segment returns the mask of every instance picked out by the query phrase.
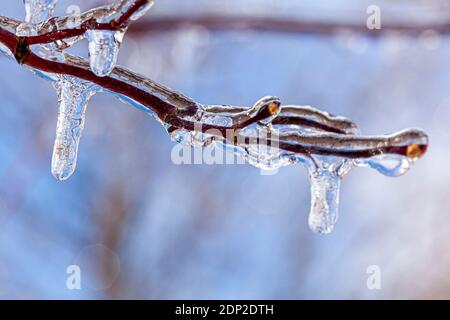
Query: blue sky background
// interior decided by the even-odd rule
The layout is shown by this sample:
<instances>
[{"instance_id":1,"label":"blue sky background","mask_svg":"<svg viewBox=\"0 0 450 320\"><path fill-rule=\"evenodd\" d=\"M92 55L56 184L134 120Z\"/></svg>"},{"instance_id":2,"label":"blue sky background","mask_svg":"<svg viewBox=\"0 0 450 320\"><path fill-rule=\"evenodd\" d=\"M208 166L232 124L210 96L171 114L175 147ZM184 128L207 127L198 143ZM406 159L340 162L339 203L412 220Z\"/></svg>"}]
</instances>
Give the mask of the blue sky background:
<instances>
[{"instance_id":1,"label":"blue sky background","mask_svg":"<svg viewBox=\"0 0 450 320\"><path fill-rule=\"evenodd\" d=\"M196 27L172 32L125 38L120 57L121 64L205 103L251 105L263 95L278 95L285 104L309 104L330 112L353 118L365 134L390 133L408 127L421 127L430 134L430 151L403 178L388 178L368 169L355 169L342 181L340 217L336 230L327 237L312 234L307 225L310 197L306 171L301 166L290 166L271 176L264 176L251 165L174 165L169 156L174 145L159 124L147 115L104 94L94 96L88 108L86 128L81 143L77 172L68 182L58 182L51 176L50 167L57 112L57 97L51 85L5 57L0 61L0 298L99 298L199 299L402 298L450 298L450 208L449 186L450 126L450 37L444 34L432 43L423 37L391 35L381 38L368 38L347 33L323 36L316 35L242 32L212 32ZM367 6L374 1L226 1L195 1L161 0L147 16L219 12L276 16L325 21L349 20L365 24ZM411 24L435 21L449 21L448 1L378 1L382 11L382 22L403 21ZM81 265L82 290L66 289L66 267L72 264ZM381 290L368 290L366 269L372 264L381 268ZM0 14L19 18L24 15L22 0L3 2ZM83 1L81 8L85 10L100 1ZM74 2L60 1L59 12ZM88 51L83 43L80 52Z\"/></svg>"}]
</instances>

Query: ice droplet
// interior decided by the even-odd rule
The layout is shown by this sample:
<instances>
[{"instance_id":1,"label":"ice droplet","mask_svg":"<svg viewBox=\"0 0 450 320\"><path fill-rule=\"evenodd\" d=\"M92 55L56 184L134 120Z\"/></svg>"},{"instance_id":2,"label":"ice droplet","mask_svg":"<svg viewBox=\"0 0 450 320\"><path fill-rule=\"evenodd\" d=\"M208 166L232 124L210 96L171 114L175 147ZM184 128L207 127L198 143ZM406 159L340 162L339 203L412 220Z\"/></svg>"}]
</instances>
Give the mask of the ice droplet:
<instances>
[{"instance_id":1,"label":"ice droplet","mask_svg":"<svg viewBox=\"0 0 450 320\"><path fill-rule=\"evenodd\" d=\"M27 23L36 24L46 20L52 16L56 5L57 0L23 0L25 6L26 14L25 20Z\"/></svg>"},{"instance_id":2,"label":"ice droplet","mask_svg":"<svg viewBox=\"0 0 450 320\"><path fill-rule=\"evenodd\" d=\"M116 65L119 51L122 41L124 33L123 31L97 30L90 30L86 32L86 37L89 42L89 57L91 70L98 76L103 77L110 74Z\"/></svg>"},{"instance_id":3,"label":"ice droplet","mask_svg":"<svg viewBox=\"0 0 450 320\"><path fill-rule=\"evenodd\" d=\"M308 223L311 230L317 233L324 234L328 234L333 230L338 218L339 193L340 189L340 183L341 179L334 170L323 169L310 172L309 177L311 185L311 207L308 220Z\"/></svg>"},{"instance_id":4,"label":"ice droplet","mask_svg":"<svg viewBox=\"0 0 450 320\"><path fill-rule=\"evenodd\" d=\"M387 176L393 177L397 177L402 175L406 173L411 167L413 160L405 156L392 154L384 154L375 156L368 159L361 159L355 160L355 164L361 167L368 166Z\"/></svg>"},{"instance_id":5,"label":"ice droplet","mask_svg":"<svg viewBox=\"0 0 450 320\"><path fill-rule=\"evenodd\" d=\"M147 4L146 4L143 6L132 15L131 14L130 20L134 21L139 19L143 16L148 12L148 10L152 8L154 4L154 1L152 0L148 0Z\"/></svg>"},{"instance_id":6,"label":"ice droplet","mask_svg":"<svg viewBox=\"0 0 450 320\"><path fill-rule=\"evenodd\" d=\"M64 77L54 84L58 94L59 104L56 134L52 160L52 173L55 178L61 181L66 180L74 173L76 167L78 148L80 140L85 124L85 116L87 105L89 100L95 92L90 84L73 77Z\"/></svg>"}]
</instances>

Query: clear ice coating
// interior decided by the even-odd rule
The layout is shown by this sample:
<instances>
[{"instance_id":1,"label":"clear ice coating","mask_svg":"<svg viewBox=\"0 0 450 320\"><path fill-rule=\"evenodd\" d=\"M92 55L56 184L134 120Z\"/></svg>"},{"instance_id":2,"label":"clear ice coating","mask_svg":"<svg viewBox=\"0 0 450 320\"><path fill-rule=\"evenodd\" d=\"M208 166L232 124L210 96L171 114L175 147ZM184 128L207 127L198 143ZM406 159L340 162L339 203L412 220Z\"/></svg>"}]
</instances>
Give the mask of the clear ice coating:
<instances>
[{"instance_id":1,"label":"clear ice coating","mask_svg":"<svg viewBox=\"0 0 450 320\"><path fill-rule=\"evenodd\" d=\"M20 24L17 28L17 32L16 32L18 36L24 36L35 35L37 32L36 25L48 19L53 15L57 0L23 0L25 8L25 22Z\"/></svg>"},{"instance_id":2,"label":"clear ice coating","mask_svg":"<svg viewBox=\"0 0 450 320\"><path fill-rule=\"evenodd\" d=\"M123 31L95 30L90 30L86 32L86 37L89 42L89 57L91 70L98 76L103 77L109 75L116 65L120 46L124 35Z\"/></svg>"},{"instance_id":3,"label":"clear ice coating","mask_svg":"<svg viewBox=\"0 0 450 320\"><path fill-rule=\"evenodd\" d=\"M46 20L51 17L54 11L56 4L57 0L23 0L26 12L25 22L32 24L36 24Z\"/></svg>"},{"instance_id":4,"label":"clear ice coating","mask_svg":"<svg viewBox=\"0 0 450 320\"><path fill-rule=\"evenodd\" d=\"M74 173L76 167L78 150L80 140L85 124L85 117L88 101L95 92L90 84L72 77L66 77L55 83L55 87L58 93L58 98L59 104L57 126L52 161L52 173L55 178L61 181L66 180Z\"/></svg>"},{"instance_id":5,"label":"clear ice coating","mask_svg":"<svg viewBox=\"0 0 450 320\"><path fill-rule=\"evenodd\" d=\"M130 20L134 21L139 19L143 16L153 7L154 3L154 1L152 0L148 0L147 3L138 10L133 14L131 15Z\"/></svg>"}]
</instances>

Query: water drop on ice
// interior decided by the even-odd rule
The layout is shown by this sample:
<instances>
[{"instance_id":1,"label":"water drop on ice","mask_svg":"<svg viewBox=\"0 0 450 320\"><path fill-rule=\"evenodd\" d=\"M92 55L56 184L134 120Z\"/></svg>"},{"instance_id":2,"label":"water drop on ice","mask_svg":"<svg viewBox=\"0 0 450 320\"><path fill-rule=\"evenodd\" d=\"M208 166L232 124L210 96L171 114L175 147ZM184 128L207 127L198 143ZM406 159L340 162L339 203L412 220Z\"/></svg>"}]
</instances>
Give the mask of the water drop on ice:
<instances>
[{"instance_id":1,"label":"water drop on ice","mask_svg":"<svg viewBox=\"0 0 450 320\"><path fill-rule=\"evenodd\" d=\"M413 160L407 157L401 155L393 154L382 154L366 159L355 160L355 164L358 166L368 166L387 176L393 177L397 177L402 175L406 173L410 168Z\"/></svg>"},{"instance_id":2,"label":"water drop on ice","mask_svg":"<svg viewBox=\"0 0 450 320\"><path fill-rule=\"evenodd\" d=\"M103 77L109 75L116 65L119 51L123 36L123 31L97 30L90 30L86 32L86 36L89 42L89 57L91 70L98 76Z\"/></svg>"},{"instance_id":3,"label":"water drop on ice","mask_svg":"<svg viewBox=\"0 0 450 320\"><path fill-rule=\"evenodd\" d=\"M55 84L58 94L59 105L56 135L52 160L52 173L55 178L59 180L67 180L73 173L76 167L78 148L80 140L85 124L85 115L88 101L94 92L88 84L72 77L65 77Z\"/></svg>"},{"instance_id":4,"label":"water drop on ice","mask_svg":"<svg viewBox=\"0 0 450 320\"><path fill-rule=\"evenodd\" d=\"M411 164L411 160L409 158L399 155L388 154L386 155L382 155L371 158L370 157L367 161L370 166L378 171L383 174L388 176L397 177L402 175L407 172L410 168Z\"/></svg>"}]
</instances>

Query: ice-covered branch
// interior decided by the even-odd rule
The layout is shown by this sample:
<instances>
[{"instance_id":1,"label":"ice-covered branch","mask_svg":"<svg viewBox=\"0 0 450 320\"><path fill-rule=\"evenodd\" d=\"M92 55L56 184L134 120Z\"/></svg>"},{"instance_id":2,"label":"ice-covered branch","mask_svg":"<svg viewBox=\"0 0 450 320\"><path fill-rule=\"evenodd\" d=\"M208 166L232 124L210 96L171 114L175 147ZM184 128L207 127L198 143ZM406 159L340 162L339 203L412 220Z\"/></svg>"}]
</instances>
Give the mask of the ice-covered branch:
<instances>
[{"instance_id":1,"label":"ice-covered branch","mask_svg":"<svg viewBox=\"0 0 450 320\"><path fill-rule=\"evenodd\" d=\"M46 7L40 4L35 0L26 0L27 6L27 17L26 21L37 24L41 23L38 34L30 36L26 39L29 45L36 44L43 44L80 36L84 35L87 31L125 31L128 27L131 21L135 21L144 15L151 7L155 3L151 0L123 1L90 10L78 16L69 16L53 18L49 20L45 21L46 19L39 20L33 15L46 16L41 14L35 13L37 11L36 6L41 9ZM53 8L56 0L43 0L43 2L51 2ZM52 11L46 10L48 16ZM29 16L34 18L28 19Z\"/></svg>"},{"instance_id":2,"label":"ice-covered branch","mask_svg":"<svg viewBox=\"0 0 450 320\"><path fill-rule=\"evenodd\" d=\"M152 0L117 1L112 4L91 10L76 17L52 17L56 0L26 0L26 22L21 22L0 16L0 50L37 74L53 82L58 94L59 106L55 145L52 162L52 173L59 180L68 179L75 170L78 146L85 123L88 100L97 92L104 91L114 94L123 101L150 113L162 124L173 139L190 146L207 146L217 142L245 158L250 164L265 169L275 169L294 163L304 164L310 173L312 203L309 224L313 230L320 233L329 233L334 227L338 214L339 190L341 178L354 166L369 166L388 176L398 176L406 172L426 151L428 144L428 137L423 131L416 129L405 130L395 134L380 136L361 136L355 123L343 117L335 116L308 106L283 105L278 97L266 97L259 100L251 107L201 104L181 94L127 69L116 66L117 57L123 35L130 23L143 15L153 5ZM84 37L89 41L89 60L70 55L65 50Z\"/></svg>"}]
</instances>

